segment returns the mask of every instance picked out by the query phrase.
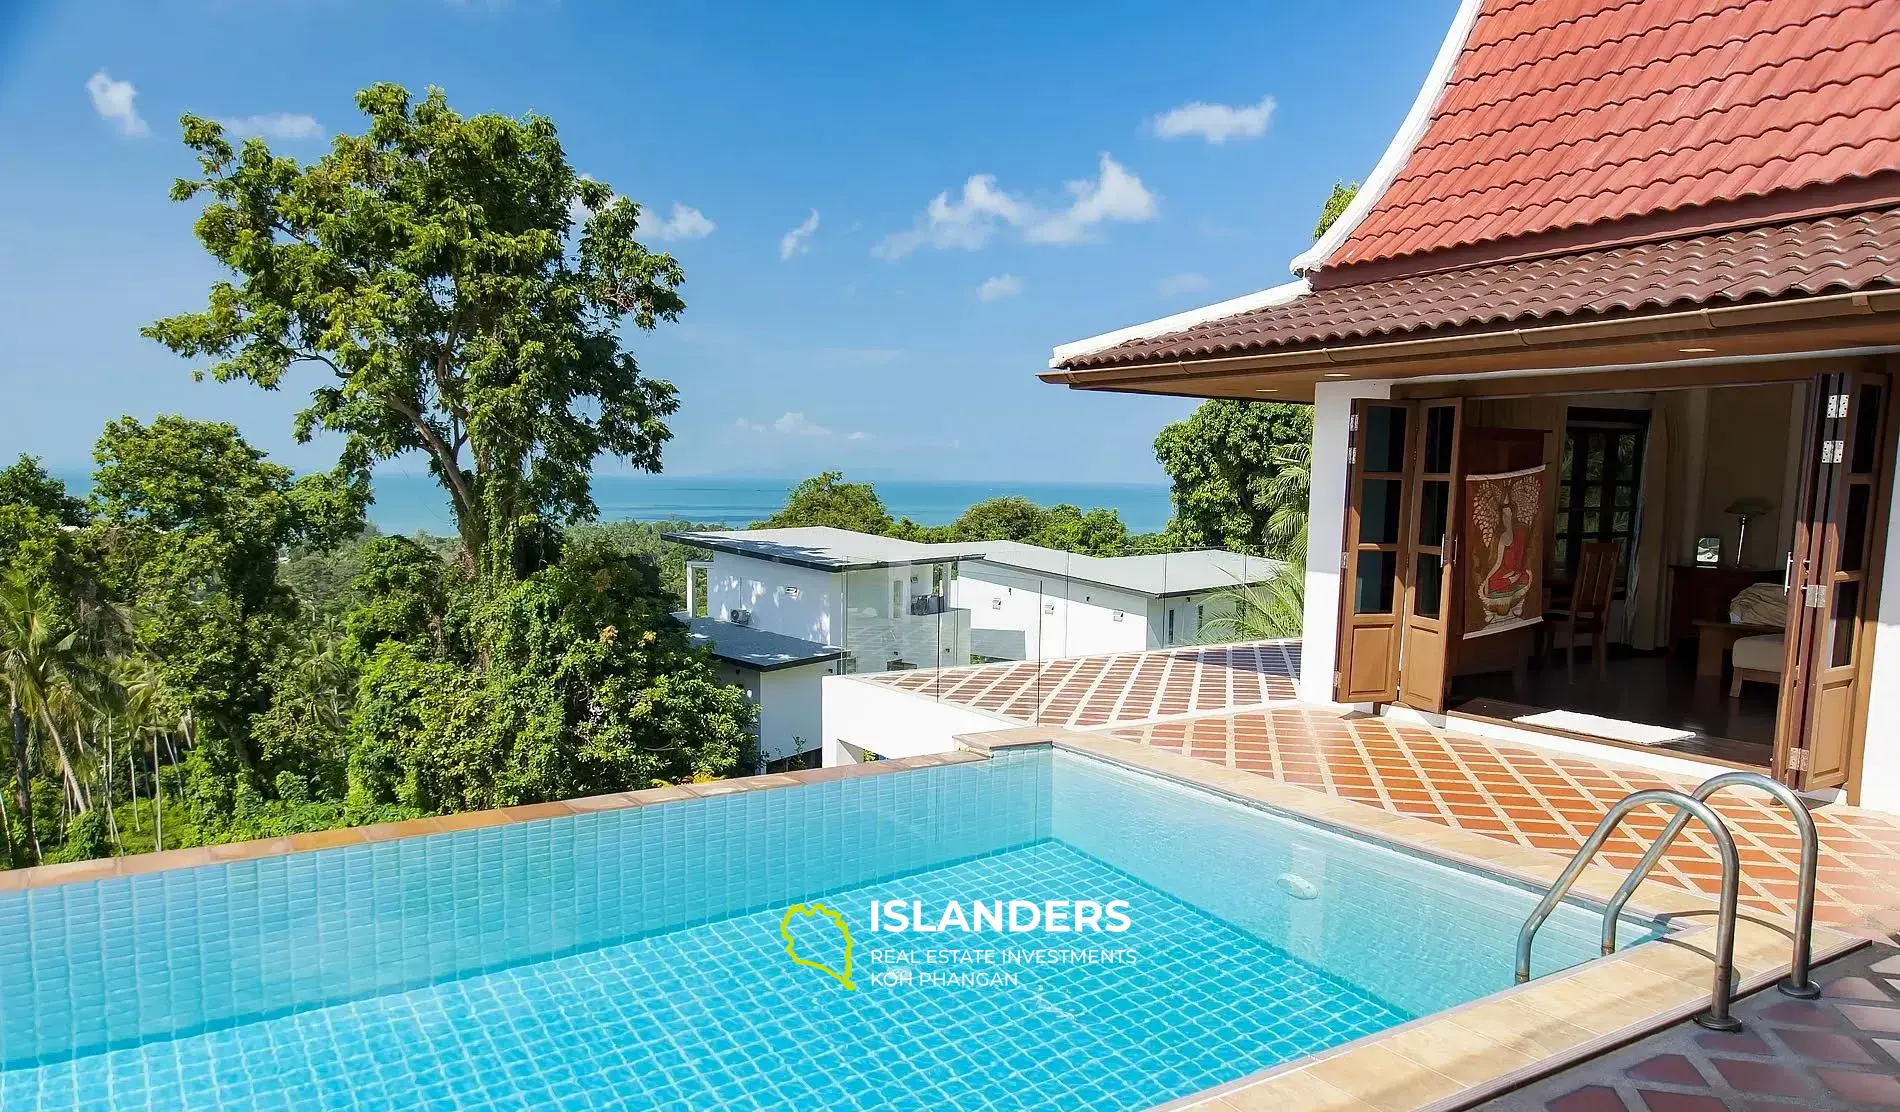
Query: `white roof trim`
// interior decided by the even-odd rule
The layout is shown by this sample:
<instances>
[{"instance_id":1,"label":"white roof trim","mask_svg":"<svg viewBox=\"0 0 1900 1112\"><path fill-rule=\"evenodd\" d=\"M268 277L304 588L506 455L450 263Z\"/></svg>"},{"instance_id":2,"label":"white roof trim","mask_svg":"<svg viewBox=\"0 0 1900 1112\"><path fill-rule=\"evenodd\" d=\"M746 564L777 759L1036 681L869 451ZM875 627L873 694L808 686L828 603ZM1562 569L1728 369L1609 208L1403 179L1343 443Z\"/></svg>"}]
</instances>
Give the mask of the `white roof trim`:
<instances>
[{"instance_id":1,"label":"white roof trim","mask_svg":"<svg viewBox=\"0 0 1900 1112\"><path fill-rule=\"evenodd\" d=\"M1297 279L1271 288L1177 314L1054 347L1049 367L1059 369L1069 360L1109 348L1133 340L1149 338L1185 330L1206 322L1257 309L1287 304L1311 291L1305 279Z\"/></svg>"},{"instance_id":2,"label":"white roof trim","mask_svg":"<svg viewBox=\"0 0 1900 1112\"><path fill-rule=\"evenodd\" d=\"M1349 206L1313 246L1292 260L1289 267L1295 275L1304 275L1320 268L1372 209L1404 165L1426 129L1436 105L1445 88L1483 4L1483 0L1462 0L1433 64L1409 112L1395 136Z\"/></svg>"}]
</instances>

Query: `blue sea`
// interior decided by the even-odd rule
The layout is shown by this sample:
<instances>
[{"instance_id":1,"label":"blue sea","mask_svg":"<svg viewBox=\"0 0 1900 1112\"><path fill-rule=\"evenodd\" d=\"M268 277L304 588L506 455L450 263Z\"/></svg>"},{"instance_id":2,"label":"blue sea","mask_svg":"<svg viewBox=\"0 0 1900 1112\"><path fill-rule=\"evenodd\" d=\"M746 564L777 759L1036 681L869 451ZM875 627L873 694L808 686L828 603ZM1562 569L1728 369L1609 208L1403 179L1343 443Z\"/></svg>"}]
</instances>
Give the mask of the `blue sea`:
<instances>
[{"instance_id":1,"label":"blue sea","mask_svg":"<svg viewBox=\"0 0 1900 1112\"><path fill-rule=\"evenodd\" d=\"M873 484L891 515L930 525L947 524L976 502L1000 496L1019 496L1043 506L1068 503L1087 509L1099 507L1117 510L1130 532L1157 532L1166 526L1172 510L1167 486L1138 484L876 480ZM602 521L684 519L695 523L745 527L782 509L796 480L628 475L596 475L592 488ZM441 534L452 531L446 500L432 476L412 474L377 475L374 484L376 500L369 512L370 520L385 533L405 534L418 530Z\"/></svg>"},{"instance_id":2,"label":"blue sea","mask_svg":"<svg viewBox=\"0 0 1900 1112\"><path fill-rule=\"evenodd\" d=\"M1172 514L1169 487L1158 484L995 482L884 479L871 481L891 515L927 525L948 524L977 502L1001 496L1019 496L1043 506L1067 503L1086 509L1115 509L1131 533L1163 530ZM592 488L602 521L651 521L681 519L697 524L746 527L781 510L797 480L756 478L708 478L661 475L595 475ZM369 520L385 534L404 535L419 531L442 535L453 534L447 500L436 480L425 473L376 473L373 482L375 500L368 513ZM82 470L52 469L74 495L83 496L90 488L90 476Z\"/></svg>"}]
</instances>

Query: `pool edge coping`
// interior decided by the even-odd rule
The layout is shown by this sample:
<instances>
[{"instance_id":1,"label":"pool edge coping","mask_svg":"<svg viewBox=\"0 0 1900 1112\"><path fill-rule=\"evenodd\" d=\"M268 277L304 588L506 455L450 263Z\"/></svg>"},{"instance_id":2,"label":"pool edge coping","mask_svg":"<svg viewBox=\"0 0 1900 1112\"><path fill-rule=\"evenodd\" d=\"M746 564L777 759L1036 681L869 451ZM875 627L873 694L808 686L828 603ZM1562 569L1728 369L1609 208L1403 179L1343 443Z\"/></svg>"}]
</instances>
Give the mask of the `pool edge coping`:
<instances>
[{"instance_id":1,"label":"pool edge coping","mask_svg":"<svg viewBox=\"0 0 1900 1112\"><path fill-rule=\"evenodd\" d=\"M985 760L988 755L964 750L805 770L663 786L556 801L493 808L354 827L341 827L299 834L0 870L0 894L334 849L589 814L850 779Z\"/></svg>"},{"instance_id":2,"label":"pool edge coping","mask_svg":"<svg viewBox=\"0 0 1900 1112\"><path fill-rule=\"evenodd\" d=\"M1695 946L1713 927L1681 921L1713 918L1714 900L1652 879L1638 889L1630 909L1671 926L1669 934L1605 957L1155 1106L1161 1109L1201 1108L1213 1112L1284 1112L1287 1108L1349 1112L1434 1112L1466 1106L1683 1019L1705 1003L1710 975L1707 952ZM1048 746L1093 757L1435 860L1540 888L1548 887L1566 862L1562 855L1502 841L1107 735L1067 728L1029 726L958 736L955 751L833 767L656 788L264 839L0 871L0 893L300 853L987 760L1000 750ZM1739 995L1769 983L1787 969L1788 921L1749 909L1738 925L1735 955ZM1593 864L1577 879L1576 896L1599 906L1615 891L1624 874ZM1813 956L1817 964L1865 945L1867 940L1817 926ZM1652 983L1632 992L1631 973L1646 974Z\"/></svg>"},{"instance_id":3,"label":"pool edge coping","mask_svg":"<svg viewBox=\"0 0 1900 1112\"><path fill-rule=\"evenodd\" d=\"M1438 1112L1467 1106L1689 1017L1706 1006L1712 977L1711 953L1700 945L1712 941L1715 900L1649 879L1638 888L1628 909L1668 926L1665 936L1253 1074L1153 1106L1158 1110L1203 1109L1212 1112ZM986 758L1001 750L1045 746L1081 754L1442 862L1547 890L1568 861L1561 855L1404 815L1247 772L1093 732L1047 727L1026 727L957 737L960 748ZM1745 908L1738 920L1735 947L1736 997L1769 985L1788 970L1791 924L1784 918ZM1599 907L1616 891L1625 874L1593 863L1580 875L1572 892ZM1867 944L1866 939L1816 926L1812 954L1816 965Z\"/></svg>"}]
</instances>

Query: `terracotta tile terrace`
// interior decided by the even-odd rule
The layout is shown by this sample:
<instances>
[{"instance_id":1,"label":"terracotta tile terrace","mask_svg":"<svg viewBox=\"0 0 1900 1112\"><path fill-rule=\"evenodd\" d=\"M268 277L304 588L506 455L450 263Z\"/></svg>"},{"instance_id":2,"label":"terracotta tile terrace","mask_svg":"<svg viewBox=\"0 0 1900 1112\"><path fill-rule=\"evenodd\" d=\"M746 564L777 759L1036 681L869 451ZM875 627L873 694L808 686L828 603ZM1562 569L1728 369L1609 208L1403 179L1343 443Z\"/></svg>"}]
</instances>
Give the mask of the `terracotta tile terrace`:
<instances>
[{"instance_id":1,"label":"terracotta tile terrace","mask_svg":"<svg viewBox=\"0 0 1900 1112\"><path fill-rule=\"evenodd\" d=\"M1300 641L1280 640L1039 661L1021 661L945 669L882 673L863 678L937 699L1039 725L1087 728L1293 701L1300 660Z\"/></svg>"},{"instance_id":2,"label":"terracotta tile terrace","mask_svg":"<svg viewBox=\"0 0 1900 1112\"><path fill-rule=\"evenodd\" d=\"M1113 729L1112 736L1251 772L1382 809L1568 856L1578 849L1611 804L1631 792L1648 788L1693 786L1693 782L1637 768L1450 733L1374 717L1339 717L1302 706ZM1821 845L1816 920L1855 932L1881 935L1900 930L1900 819L1839 804L1813 810ZM1779 805L1760 793L1732 790L1711 800L1730 826L1743 859L1742 901L1750 907L1789 917L1793 911L1799 836ZM1658 865L1656 880L1712 895L1719 889L1720 871L1712 840L1693 824ZM1631 868L1667 821L1665 812L1651 811L1632 814L1604 848L1603 864Z\"/></svg>"},{"instance_id":3,"label":"terracotta tile terrace","mask_svg":"<svg viewBox=\"0 0 1900 1112\"><path fill-rule=\"evenodd\" d=\"M1632 791L1657 787L1693 788L1692 778L1371 717L1341 716L1296 701L1300 648L1298 641L1265 642L877 675L866 679L1036 725L1100 731L1167 751L1251 772L1377 808L1568 856L1586 839L1610 805ZM1833 803L1813 811L1821 843L1817 921L1876 937L1900 931L1900 818ZM1730 824L1743 857L1742 899L1746 906L1784 916L1792 915L1799 839L1777 803L1758 793L1731 790L1713 801ZM1708 895L1718 891L1720 870L1710 837L1692 825L1657 867L1656 880ZM1632 815L1605 848L1604 865L1629 868L1668 819L1661 811Z\"/></svg>"}]
</instances>

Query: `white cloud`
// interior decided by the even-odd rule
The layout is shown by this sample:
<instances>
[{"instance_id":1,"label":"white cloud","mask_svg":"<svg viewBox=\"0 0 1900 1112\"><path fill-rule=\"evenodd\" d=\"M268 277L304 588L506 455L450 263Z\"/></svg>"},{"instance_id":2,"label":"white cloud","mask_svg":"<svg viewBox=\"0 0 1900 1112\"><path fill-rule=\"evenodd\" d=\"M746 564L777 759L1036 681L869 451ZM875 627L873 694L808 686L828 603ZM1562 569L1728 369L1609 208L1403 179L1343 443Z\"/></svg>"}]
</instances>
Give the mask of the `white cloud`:
<instances>
[{"instance_id":1,"label":"white cloud","mask_svg":"<svg viewBox=\"0 0 1900 1112\"><path fill-rule=\"evenodd\" d=\"M1013 274L1004 274L989 278L979 285L975 293L978 299L985 302L994 301L1014 296L1022 291L1023 281Z\"/></svg>"},{"instance_id":2,"label":"white cloud","mask_svg":"<svg viewBox=\"0 0 1900 1112\"><path fill-rule=\"evenodd\" d=\"M1163 139L1198 137L1212 144L1223 144L1232 139L1256 138L1264 134L1276 109L1276 100L1270 95L1262 98L1257 104L1246 106L1232 106L1196 101L1185 104L1153 118L1150 125L1154 134Z\"/></svg>"},{"instance_id":3,"label":"white cloud","mask_svg":"<svg viewBox=\"0 0 1900 1112\"><path fill-rule=\"evenodd\" d=\"M1208 278L1198 273L1182 273L1162 278L1157 284L1158 292L1164 296L1174 296L1187 293L1197 292L1207 289L1211 284Z\"/></svg>"},{"instance_id":4,"label":"white cloud","mask_svg":"<svg viewBox=\"0 0 1900 1112\"><path fill-rule=\"evenodd\" d=\"M901 259L923 246L978 250L1004 228L1015 228L1026 243L1069 244L1087 239L1095 226L1106 221L1140 222L1154 218L1157 198L1107 153L1100 156L1098 177L1066 183L1069 201L1065 207L1050 211L1000 189L994 175L975 175L967 179L955 200L947 190L933 198L912 228L885 236L872 250L873 256L888 260Z\"/></svg>"},{"instance_id":5,"label":"white cloud","mask_svg":"<svg viewBox=\"0 0 1900 1112\"><path fill-rule=\"evenodd\" d=\"M102 69L91 76L85 84L93 107L99 117L117 122L122 135L133 137L146 135L149 129L146 123L138 114L135 107L136 89L132 83L113 79Z\"/></svg>"},{"instance_id":6,"label":"white cloud","mask_svg":"<svg viewBox=\"0 0 1900 1112\"><path fill-rule=\"evenodd\" d=\"M871 434L861 431L854 431L846 435L846 440L857 441L863 441L871 438Z\"/></svg>"},{"instance_id":7,"label":"white cloud","mask_svg":"<svg viewBox=\"0 0 1900 1112\"><path fill-rule=\"evenodd\" d=\"M311 115L277 112L230 118L221 118L217 121L231 134L241 137L254 136L284 140L300 140L321 138L325 131Z\"/></svg>"},{"instance_id":8,"label":"white cloud","mask_svg":"<svg viewBox=\"0 0 1900 1112\"><path fill-rule=\"evenodd\" d=\"M675 202L668 217L657 221L649 226L649 236L655 240L666 241L700 239L710 235L716 228L716 223L706 217L698 209Z\"/></svg>"},{"instance_id":9,"label":"white cloud","mask_svg":"<svg viewBox=\"0 0 1900 1112\"><path fill-rule=\"evenodd\" d=\"M819 226L819 210L812 209L809 216L801 223L784 234L780 242L780 260L790 260L795 256L810 251L810 239Z\"/></svg>"},{"instance_id":10,"label":"white cloud","mask_svg":"<svg viewBox=\"0 0 1900 1112\"><path fill-rule=\"evenodd\" d=\"M738 428L752 432L762 433L769 432L793 436L830 436L833 430L809 420L804 413L797 411L788 411L772 422L757 422L739 418L735 423Z\"/></svg>"},{"instance_id":11,"label":"white cloud","mask_svg":"<svg viewBox=\"0 0 1900 1112\"><path fill-rule=\"evenodd\" d=\"M1141 222L1154 218L1156 210L1155 196L1134 176L1105 154L1101 158L1098 179L1071 181L1066 187L1073 198L1068 208L1026 228L1023 235L1030 242L1063 244L1083 241L1095 225L1105 221Z\"/></svg>"}]
</instances>

